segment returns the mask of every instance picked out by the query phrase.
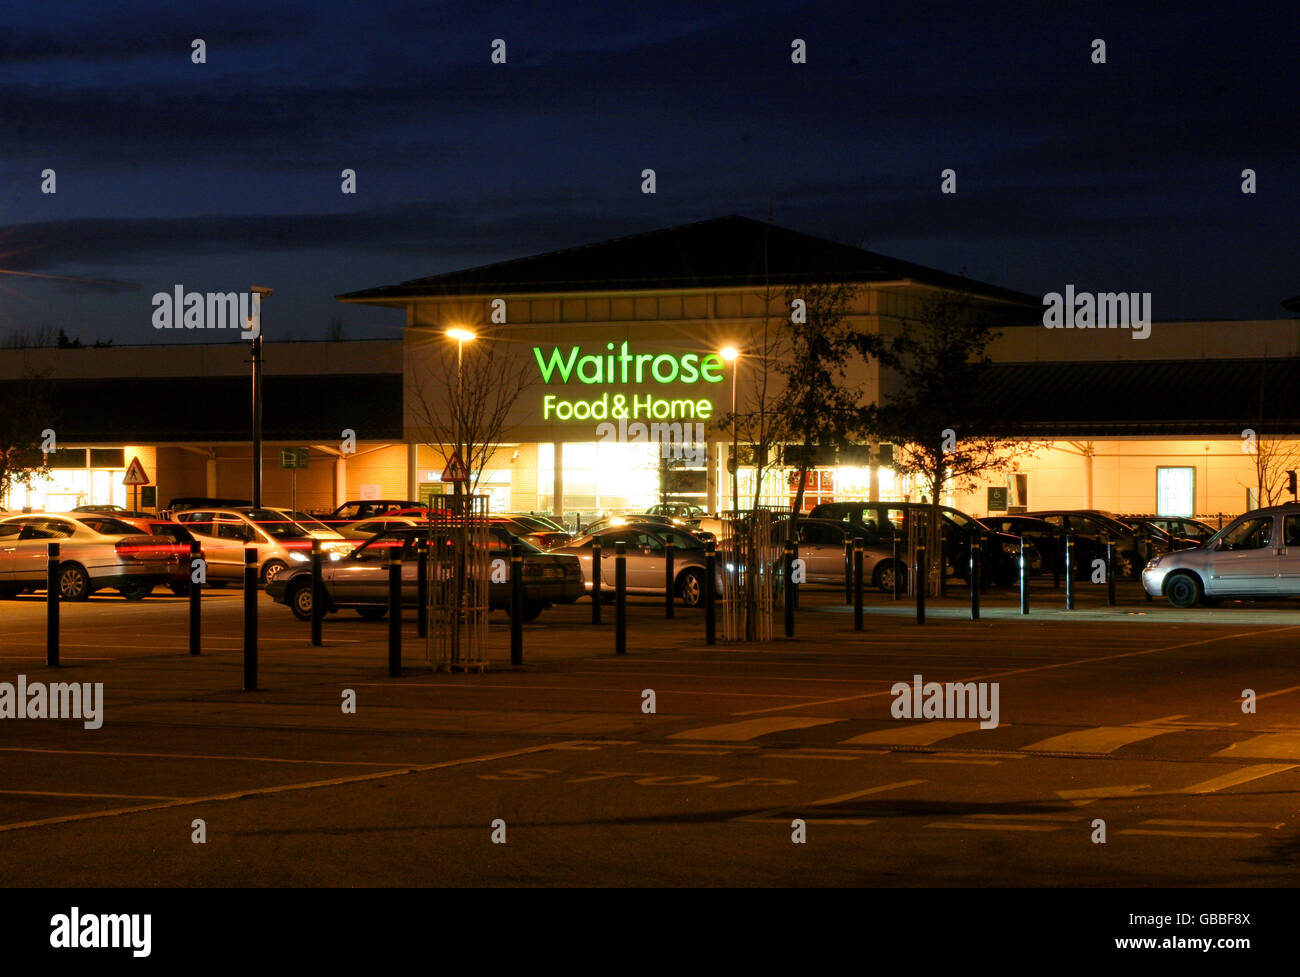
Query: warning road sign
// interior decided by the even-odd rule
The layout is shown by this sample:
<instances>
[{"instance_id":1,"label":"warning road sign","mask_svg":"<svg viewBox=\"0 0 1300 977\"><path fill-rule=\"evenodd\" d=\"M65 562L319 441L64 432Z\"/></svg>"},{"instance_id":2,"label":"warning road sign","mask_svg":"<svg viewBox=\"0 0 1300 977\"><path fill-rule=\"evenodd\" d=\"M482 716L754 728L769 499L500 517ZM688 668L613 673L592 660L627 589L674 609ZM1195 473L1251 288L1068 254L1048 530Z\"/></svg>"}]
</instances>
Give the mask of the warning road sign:
<instances>
[{"instance_id":1,"label":"warning road sign","mask_svg":"<svg viewBox=\"0 0 1300 977\"><path fill-rule=\"evenodd\" d=\"M135 486L148 485L151 481L144 469L138 457L134 457L130 463L123 479L123 484L129 486Z\"/></svg>"},{"instance_id":2,"label":"warning road sign","mask_svg":"<svg viewBox=\"0 0 1300 977\"><path fill-rule=\"evenodd\" d=\"M454 452L442 473L441 478L441 482L464 482L467 480L468 472L458 452Z\"/></svg>"}]
</instances>

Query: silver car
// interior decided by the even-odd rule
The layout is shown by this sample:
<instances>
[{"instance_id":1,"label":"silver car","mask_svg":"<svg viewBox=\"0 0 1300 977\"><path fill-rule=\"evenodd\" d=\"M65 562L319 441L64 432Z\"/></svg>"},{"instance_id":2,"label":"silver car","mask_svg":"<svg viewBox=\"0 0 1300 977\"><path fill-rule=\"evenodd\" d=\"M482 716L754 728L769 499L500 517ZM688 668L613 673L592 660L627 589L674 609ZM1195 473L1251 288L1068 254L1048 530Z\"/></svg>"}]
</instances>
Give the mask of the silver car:
<instances>
[{"instance_id":1,"label":"silver car","mask_svg":"<svg viewBox=\"0 0 1300 977\"><path fill-rule=\"evenodd\" d=\"M170 581L173 571L172 557L175 540L140 532L138 528L109 516L85 513L41 513L12 515L0 519L0 597L12 597L24 591L45 589L48 569L47 543L60 543L60 562L57 580L62 600L79 601L102 589L116 589L128 600L142 599L158 584Z\"/></svg>"},{"instance_id":2,"label":"silver car","mask_svg":"<svg viewBox=\"0 0 1300 977\"><path fill-rule=\"evenodd\" d=\"M631 524L602 529L594 533L585 533L569 543L548 550L554 554L568 554L578 557L581 566L584 591L590 595L592 588L592 543L599 538L602 547L601 584L605 596L613 598L616 578L616 542L625 542L627 594L664 596L666 584L666 541L671 538L674 544L674 592L687 607L701 607L704 601L706 561L704 543L685 529L649 524ZM722 582L720 572L715 577L715 594L722 595Z\"/></svg>"},{"instance_id":3,"label":"silver car","mask_svg":"<svg viewBox=\"0 0 1300 977\"><path fill-rule=\"evenodd\" d=\"M178 513L176 517L200 542L207 562L207 579L209 584L220 587L229 582L243 580L245 547L255 547L260 582L264 585L289 566L310 563L313 537L306 529L276 510L241 507L225 509L196 509ZM332 552L328 558L339 559L342 554Z\"/></svg>"},{"instance_id":4,"label":"silver car","mask_svg":"<svg viewBox=\"0 0 1300 977\"><path fill-rule=\"evenodd\" d=\"M1212 607L1226 597L1300 596L1300 504L1290 504L1254 510L1238 517L1197 548L1166 553L1150 561L1142 573L1143 586L1148 596L1166 596L1175 607L1186 608L1201 603Z\"/></svg>"},{"instance_id":5,"label":"silver car","mask_svg":"<svg viewBox=\"0 0 1300 977\"><path fill-rule=\"evenodd\" d=\"M872 585L886 592L892 592L895 572L900 575L900 587L906 588L906 553L905 549L897 566L893 558L892 541L886 541L860 526L835 520L800 517L798 524L798 555L805 563L807 582L844 585L846 568L844 554L844 543L859 539L863 541L863 586ZM783 519L773 526L773 540L779 545L785 540L787 528Z\"/></svg>"}]
</instances>

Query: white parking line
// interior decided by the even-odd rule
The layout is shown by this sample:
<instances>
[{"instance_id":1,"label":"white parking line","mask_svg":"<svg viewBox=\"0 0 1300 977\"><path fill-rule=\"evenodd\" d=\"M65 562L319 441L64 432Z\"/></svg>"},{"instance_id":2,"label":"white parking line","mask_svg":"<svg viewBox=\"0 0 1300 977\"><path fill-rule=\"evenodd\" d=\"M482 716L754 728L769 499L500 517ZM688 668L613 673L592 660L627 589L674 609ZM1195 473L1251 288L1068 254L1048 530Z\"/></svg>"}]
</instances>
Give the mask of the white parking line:
<instances>
[{"instance_id":1,"label":"white parking line","mask_svg":"<svg viewBox=\"0 0 1300 977\"><path fill-rule=\"evenodd\" d=\"M768 734L840 722L845 720L830 718L795 717L772 717L697 728L669 735L668 739L686 739L713 742L746 741Z\"/></svg>"}]
</instances>

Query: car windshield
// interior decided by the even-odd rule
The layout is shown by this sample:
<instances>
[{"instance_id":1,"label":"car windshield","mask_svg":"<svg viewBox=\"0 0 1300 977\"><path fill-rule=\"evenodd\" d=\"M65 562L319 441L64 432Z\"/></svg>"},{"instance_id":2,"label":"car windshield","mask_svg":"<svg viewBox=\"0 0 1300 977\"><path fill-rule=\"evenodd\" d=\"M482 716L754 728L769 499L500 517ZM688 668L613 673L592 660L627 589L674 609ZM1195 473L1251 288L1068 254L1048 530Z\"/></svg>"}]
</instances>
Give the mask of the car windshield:
<instances>
[{"instance_id":1,"label":"car windshield","mask_svg":"<svg viewBox=\"0 0 1300 977\"><path fill-rule=\"evenodd\" d=\"M115 536L148 535L145 531L120 520L109 518L84 518L79 521L93 530L104 535Z\"/></svg>"},{"instance_id":2,"label":"car windshield","mask_svg":"<svg viewBox=\"0 0 1300 977\"><path fill-rule=\"evenodd\" d=\"M303 528L295 523L288 515L264 509L251 509L246 514L249 519L275 539L300 539L307 538L311 535Z\"/></svg>"}]
</instances>

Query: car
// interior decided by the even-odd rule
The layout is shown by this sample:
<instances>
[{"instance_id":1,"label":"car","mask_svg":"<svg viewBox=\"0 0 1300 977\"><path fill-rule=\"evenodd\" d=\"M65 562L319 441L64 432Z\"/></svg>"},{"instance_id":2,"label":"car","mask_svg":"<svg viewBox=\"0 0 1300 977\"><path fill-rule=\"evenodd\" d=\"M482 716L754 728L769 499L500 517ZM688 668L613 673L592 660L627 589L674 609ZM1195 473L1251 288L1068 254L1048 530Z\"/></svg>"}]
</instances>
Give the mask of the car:
<instances>
[{"instance_id":1,"label":"car","mask_svg":"<svg viewBox=\"0 0 1300 977\"><path fill-rule=\"evenodd\" d=\"M334 553L345 555L355 549L355 542L351 541L335 528L326 525L307 513L278 507L264 507L267 511L280 514L286 519L295 523L306 531L312 539L320 541L322 551L327 554Z\"/></svg>"},{"instance_id":2,"label":"car","mask_svg":"<svg viewBox=\"0 0 1300 977\"><path fill-rule=\"evenodd\" d=\"M548 552L575 556L580 560L584 590L590 595L592 588L592 544L599 539L602 548L601 585L605 594L612 598L616 580L616 543L625 543L627 594L664 596L666 587L666 542L671 537L675 543L673 592L687 607L700 607L704 604L706 561L704 545L692 534L678 527L666 527L656 524L636 523L622 526L610 526L588 532ZM721 594L722 581L720 574L715 577L715 593ZM691 539L699 542L698 547L690 543Z\"/></svg>"},{"instance_id":3,"label":"car","mask_svg":"<svg viewBox=\"0 0 1300 977\"><path fill-rule=\"evenodd\" d=\"M390 514L368 518L338 526L337 530L345 539L353 541L357 545L379 533L393 528L408 528L427 524L427 520L419 517Z\"/></svg>"},{"instance_id":4,"label":"car","mask_svg":"<svg viewBox=\"0 0 1300 977\"><path fill-rule=\"evenodd\" d=\"M1165 596L1174 607L1189 608L1199 604L1214 606L1227 597L1283 597L1300 596L1300 505L1294 502L1250 511L1233 520L1197 548L1164 553L1151 560L1141 572L1142 585L1149 597Z\"/></svg>"},{"instance_id":5,"label":"car","mask_svg":"<svg viewBox=\"0 0 1300 977\"><path fill-rule=\"evenodd\" d=\"M541 548L546 549L568 542L574 538L574 534L568 531L551 519L530 514L506 514L505 518L509 519L523 527L527 533L519 533Z\"/></svg>"},{"instance_id":6,"label":"car","mask_svg":"<svg viewBox=\"0 0 1300 977\"><path fill-rule=\"evenodd\" d=\"M1051 523L1073 538L1090 537L1098 547L1104 547L1104 541L1108 538L1114 542L1114 571L1117 579L1137 579L1143 566L1158 550L1158 542L1120 522L1112 513L1102 510L1089 509L1085 510L1045 510L1025 513Z\"/></svg>"},{"instance_id":7,"label":"car","mask_svg":"<svg viewBox=\"0 0 1300 977\"><path fill-rule=\"evenodd\" d=\"M1143 516L1122 516L1122 521L1129 525L1139 523L1152 532L1157 532L1163 537L1172 537L1177 549L1192 548L1205 542L1216 533L1216 529L1198 520L1187 517Z\"/></svg>"},{"instance_id":8,"label":"car","mask_svg":"<svg viewBox=\"0 0 1300 977\"><path fill-rule=\"evenodd\" d=\"M337 526L349 524L364 519L404 509L420 508L422 504L418 501L384 499L346 501L331 511L313 513L319 521L328 526Z\"/></svg>"},{"instance_id":9,"label":"car","mask_svg":"<svg viewBox=\"0 0 1300 977\"><path fill-rule=\"evenodd\" d=\"M1182 537L1163 527L1154 520L1135 517L1121 517L1120 521L1145 538L1151 540L1154 548L1151 555L1181 549L1196 548L1200 541Z\"/></svg>"},{"instance_id":10,"label":"car","mask_svg":"<svg viewBox=\"0 0 1300 977\"><path fill-rule=\"evenodd\" d=\"M922 518L933 508L940 516L945 555L952 573L965 581L969 574L971 542L977 535L982 538L983 576L990 582L999 586L1009 586L1017 582L1019 574L1020 541L1018 536L999 532L955 508L908 502L832 502L815 505L809 515L814 518L846 522L864 527L880 539L890 542L896 534L906 540L909 525ZM1042 566L1042 555L1028 539L1026 558L1033 571Z\"/></svg>"},{"instance_id":11,"label":"car","mask_svg":"<svg viewBox=\"0 0 1300 977\"><path fill-rule=\"evenodd\" d=\"M116 589L126 600L142 600L156 585L170 581L175 567L169 561L172 539L141 532L130 524L106 515L83 513L17 514L0 519L0 597L13 597L23 592L46 589L48 564L47 546L51 541L60 543L60 561L57 578L60 600L81 601L103 589Z\"/></svg>"},{"instance_id":12,"label":"car","mask_svg":"<svg viewBox=\"0 0 1300 977\"><path fill-rule=\"evenodd\" d=\"M670 502L653 505L644 510L649 514L672 517L695 524L708 513L702 506L694 504L681 502Z\"/></svg>"},{"instance_id":13,"label":"car","mask_svg":"<svg viewBox=\"0 0 1300 977\"><path fill-rule=\"evenodd\" d=\"M611 527L623 526L635 523L679 528L697 535L702 541L715 540L717 536L711 531L699 529L692 521L672 516L649 513L629 513L602 517L595 520L582 529L584 533L598 532Z\"/></svg>"},{"instance_id":14,"label":"car","mask_svg":"<svg viewBox=\"0 0 1300 977\"><path fill-rule=\"evenodd\" d=\"M183 596L189 593L191 579L190 546L196 539L182 523L149 516L124 516L119 516L121 521L134 527L140 532L167 537L173 542L168 555L169 562L174 564L172 576L167 583L170 590L177 596Z\"/></svg>"},{"instance_id":15,"label":"car","mask_svg":"<svg viewBox=\"0 0 1300 977\"><path fill-rule=\"evenodd\" d=\"M434 545L448 538L436 528L427 525L395 528L378 533L344 558L321 567L326 612L352 607L364 618L382 618L388 609L388 560L393 554L402 559L402 601L404 608L418 605L418 562L416 555L419 542L432 534ZM544 553L500 527L488 527L488 558L509 560L511 544L518 543L523 549L522 567L524 594L522 621L533 621L549 605L575 602L583 592L581 571L576 557ZM286 604L301 621L312 617L311 568L295 567L271 579L266 593L276 602ZM493 579L489 584L489 608L510 611L511 586L507 579Z\"/></svg>"},{"instance_id":16,"label":"car","mask_svg":"<svg viewBox=\"0 0 1300 977\"><path fill-rule=\"evenodd\" d=\"M873 586L886 593L893 593L895 573L899 576L900 587L906 587L906 554L894 562L892 540L884 539L858 525L846 522L805 516L798 519L797 528L798 557L805 561L805 578L808 583L834 584L844 587L846 571L845 542L863 541L863 584ZM786 538L788 519L781 519L772 526L773 543L781 544Z\"/></svg>"},{"instance_id":17,"label":"car","mask_svg":"<svg viewBox=\"0 0 1300 977\"><path fill-rule=\"evenodd\" d=\"M1060 527L1037 517L1021 515L994 515L983 518L979 521L994 530L1031 541L1041 557L1037 564L1030 567L1031 573L1052 574L1064 571L1064 536ZM1105 558L1104 547L1098 545L1090 536L1072 537L1071 544L1076 580L1089 578L1094 559Z\"/></svg>"},{"instance_id":18,"label":"car","mask_svg":"<svg viewBox=\"0 0 1300 977\"><path fill-rule=\"evenodd\" d=\"M546 550L571 540L573 535L564 531L555 531L544 523L527 517L494 515L488 517L490 525L502 527L513 536L523 539L542 550ZM385 518L392 517L408 518L425 524L447 516L442 510L433 510L426 508L408 508L389 513Z\"/></svg>"},{"instance_id":19,"label":"car","mask_svg":"<svg viewBox=\"0 0 1300 977\"><path fill-rule=\"evenodd\" d=\"M295 564L309 564L311 557L312 535L305 529L275 510L240 507L189 510L179 513L176 518L201 542L205 556L207 584L220 588L233 581L242 581L244 572L244 548L256 548L259 582L266 584L282 571ZM339 558L344 554L337 551L330 553L330 560Z\"/></svg>"},{"instance_id":20,"label":"car","mask_svg":"<svg viewBox=\"0 0 1300 977\"><path fill-rule=\"evenodd\" d=\"M171 500L162 512L171 516L181 511L198 508L234 508L250 506L251 502L245 499L210 497L176 497Z\"/></svg>"}]
</instances>

